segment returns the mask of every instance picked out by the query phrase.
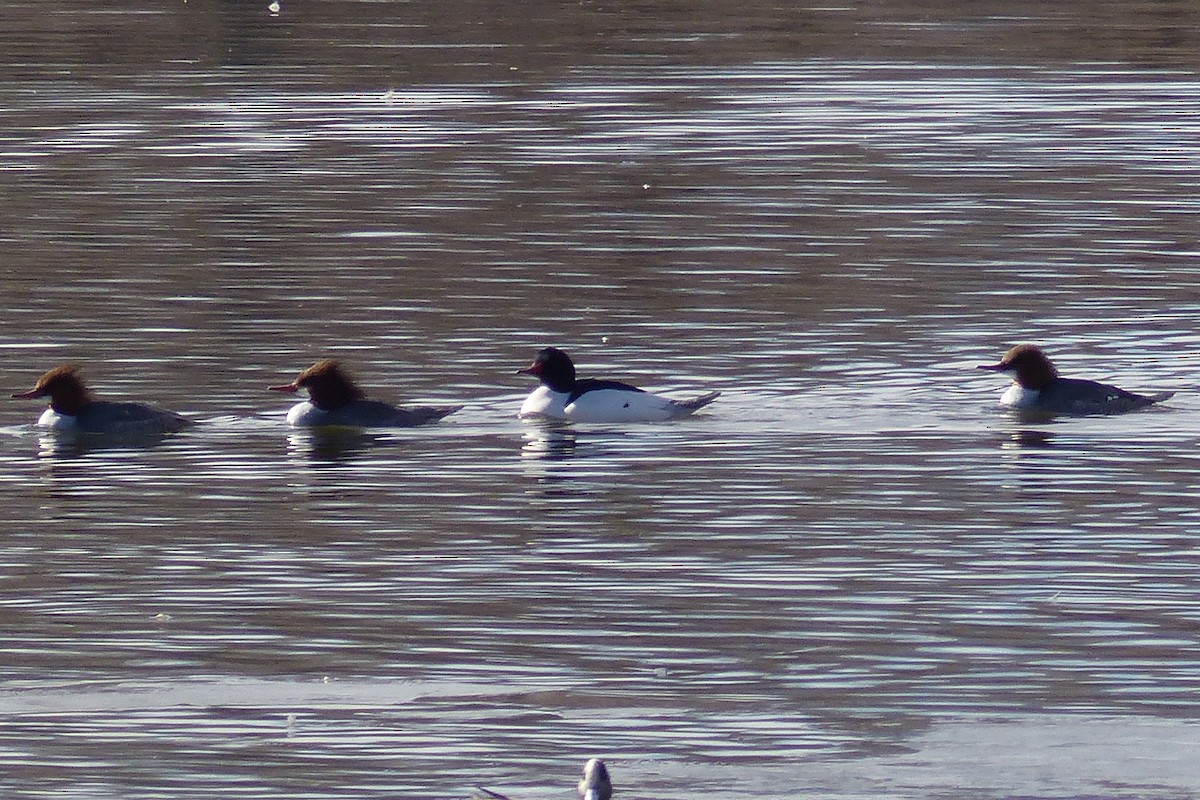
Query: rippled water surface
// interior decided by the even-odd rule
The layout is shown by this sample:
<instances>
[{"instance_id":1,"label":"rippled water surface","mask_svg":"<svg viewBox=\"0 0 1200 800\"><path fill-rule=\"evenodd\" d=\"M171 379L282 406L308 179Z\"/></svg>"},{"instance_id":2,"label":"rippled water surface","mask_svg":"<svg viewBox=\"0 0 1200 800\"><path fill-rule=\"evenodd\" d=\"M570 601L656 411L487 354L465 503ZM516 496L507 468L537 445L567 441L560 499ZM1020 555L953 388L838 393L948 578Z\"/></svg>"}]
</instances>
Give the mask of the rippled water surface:
<instances>
[{"instance_id":1,"label":"rippled water surface","mask_svg":"<svg viewBox=\"0 0 1200 800\"><path fill-rule=\"evenodd\" d=\"M1200 244L1199 16L1189 3L1088 4L1074 11L1008 2L979 15L967 5L941 2L816 7L673 3L492 6L342 1L310 4L5 4L0 10L0 178L5 208L0 240L0 385L22 392L50 365L78 362L98 395L155 402L199 420L194 428L153 445L56 440L37 430L38 403L6 399L0 419L0 603L0 786L6 796L93 798L465 798L478 783L521 798L567 797L586 757L607 759L619 798L1186 798L1200 794L1200 455ZM515 373L546 343L567 348L587 374L616 376L679 396L720 389L722 398L691 420L662 425L537 427L514 417L529 384ZM1042 343L1064 372L1177 395L1161 407L1122 417L1023 422L996 410L1004 378L973 369L1021 340ZM429 429L313 436L287 430L287 399L266 391L322 356L339 356L376 399L465 403L465 409Z\"/></svg>"}]
</instances>

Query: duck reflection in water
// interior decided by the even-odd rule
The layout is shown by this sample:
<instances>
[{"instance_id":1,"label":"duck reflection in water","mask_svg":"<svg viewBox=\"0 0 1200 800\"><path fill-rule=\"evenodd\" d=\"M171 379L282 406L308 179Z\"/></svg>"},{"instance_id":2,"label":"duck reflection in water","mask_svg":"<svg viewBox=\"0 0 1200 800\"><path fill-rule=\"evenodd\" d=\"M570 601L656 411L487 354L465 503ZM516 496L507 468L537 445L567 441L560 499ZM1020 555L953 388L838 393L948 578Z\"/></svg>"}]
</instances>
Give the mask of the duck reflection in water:
<instances>
[{"instance_id":1,"label":"duck reflection in water","mask_svg":"<svg viewBox=\"0 0 1200 800\"><path fill-rule=\"evenodd\" d=\"M577 435L569 425L548 423L526 430L524 434L525 442L522 447L521 458L546 461L557 461L568 460L576 455L577 447Z\"/></svg>"},{"instance_id":2,"label":"duck reflection in water","mask_svg":"<svg viewBox=\"0 0 1200 800\"><path fill-rule=\"evenodd\" d=\"M586 762L583 771L583 776L577 787L580 800L610 800L613 793L613 787L605 763L599 759L593 758ZM477 791L472 795L475 800L511 800L508 796L482 787L477 787Z\"/></svg>"},{"instance_id":3,"label":"duck reflection in water","mask_svg":"<svg viewBox=\"0 0 1200 800\"><path fill-rule=\"evenodd\" d=\"M360 429L340 427L324 427L298 430L288 435L288 451L294 456L313 462L344 462L365 454L372 448L395 440L385 435Z\"/></svg>"},{"instance_id":4,"label":"duck reflection in water","mask_svg":"<svg viewBox=\"0 0 1200 800\"><path fill-rule=\"evenodd\" d=\"M1013 445L1020 447L1029 447L1033 450L1048 450L1054 446L1054 435L1048 431L1036 431L1036 429L1021 429L1021 431L1014 431L1011 439Z\"/></svg>"},{"instance_id":5,"label":"duck reflection in water","mask_svg":"<svg viewBox=\"0 0 1200 800\"><path fill-rule=\"evenodd\" d=\"M534 494L550 497L566 497L576 495L581 489L577 480L577 471L570 465L581 452L576 433L568 425L547 423L525 431L521 454L523 473L535 483L529 491Z\"/></svg>"},{"instance_id":6,"label":"duck reflection in water","mask_svg":"<svg viewBox=\"0 0 1200 800\"><path fill-rule=\"evenodd\" d=\"M55 431L48 433L44 433L38 436L38 454L39 458L64 460L81 458L96 453L113 453L141 451L159 447L169 440L169 435L158 433L147 433L135 435L119 435Z\"/></svg>"},{"instance_id":7,"label":"duck reflection in water","mask_svg":"<svg viewBox=\"0 0 1200 800\"><path fill-rule=\"evenodd\" d=\"M1022 429L1011 432L1001 443L1001 447L1005 449L1049 449L1055 446L1054 442L1055 436L1051 431L1032 429Z\"/></svg>"}]
</instances>

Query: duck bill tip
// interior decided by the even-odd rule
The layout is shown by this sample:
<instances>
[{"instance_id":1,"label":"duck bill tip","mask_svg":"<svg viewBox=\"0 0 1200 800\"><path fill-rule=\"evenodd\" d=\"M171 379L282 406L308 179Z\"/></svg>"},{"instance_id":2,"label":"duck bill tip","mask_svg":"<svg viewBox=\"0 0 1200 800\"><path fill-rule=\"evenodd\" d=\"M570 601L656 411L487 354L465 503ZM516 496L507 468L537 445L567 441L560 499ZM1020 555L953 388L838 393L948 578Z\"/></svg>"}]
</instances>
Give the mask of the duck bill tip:
<instances>
[{"instance_id":1,"label":"duck bill tip","mask_svg":"<svg viewBox=\"0 0 1200 800\"><path fill-rule=\"evenodd\" d=\"M298 391L299 387L294 384L287 384L283 385L269 386L267 390L278 392L294 393Z\"/></svg>"}]
</instances>

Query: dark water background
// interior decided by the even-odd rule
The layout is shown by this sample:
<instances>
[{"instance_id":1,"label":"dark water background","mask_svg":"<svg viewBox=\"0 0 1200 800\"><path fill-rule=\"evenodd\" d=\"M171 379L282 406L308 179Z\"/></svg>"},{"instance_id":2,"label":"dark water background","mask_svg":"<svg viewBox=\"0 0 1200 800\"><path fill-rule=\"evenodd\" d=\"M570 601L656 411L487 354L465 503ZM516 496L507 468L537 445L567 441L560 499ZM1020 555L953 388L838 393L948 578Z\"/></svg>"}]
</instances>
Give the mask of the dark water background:
<instances>
[{"instance_id":1,"label":"dark water background","mask_svg":"<svg viewBox=\"0 0 1200 800\"><path fill-rule=\"evenodd\" d=\"M1186 798L1200 794L1200 455L1200 203L1200 10L1190 2L1024 3L533 2L524 4L364 2L192 3L0 3L0 387L20 392L50 365L78 361L100 395L151 400L204 422L154 448L86 448L40 436L35 403L6 400L0 418L0 787L7 798L458 798L479 782L523 798L567 797L586 757L608 759L619 798ZM683 424L542 430L514 419L528 384L512 373L550 342L570 350L584 369L683 394L720 388L723 398ZM264 391L324 355L340 356L377 398L466 403L466 409L435 428L326 439L287 431L280 397ZM972 369L1020 340L1043 343L1066 373L1179 394L1163 408L1119 418L1021 424L994 409L1004 380Z\"/></svg>"}]
</instances>

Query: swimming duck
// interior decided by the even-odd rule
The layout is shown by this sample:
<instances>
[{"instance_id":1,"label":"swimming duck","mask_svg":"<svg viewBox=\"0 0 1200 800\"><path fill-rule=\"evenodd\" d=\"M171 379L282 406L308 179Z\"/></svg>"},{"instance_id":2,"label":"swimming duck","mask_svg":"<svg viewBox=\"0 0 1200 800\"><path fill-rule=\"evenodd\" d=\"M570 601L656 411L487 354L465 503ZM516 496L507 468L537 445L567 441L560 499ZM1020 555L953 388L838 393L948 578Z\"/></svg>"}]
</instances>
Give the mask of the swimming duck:
<instances>
[{"instance_id":1,"label":"swimming duck","mask_svg":"<svg viewBox=\"0 0 1200 800\"><path fill-rule=\"evenodd\" d=\"M593 758L586 762L583 771L583 776L578 785L578 790L581 800L610 800L613 792L612 784L605 764L601 759Z\"/></svg>"},{"instance_id":2,"label":"swimming duck","mask_svg":"<svg viewBox=\"0 0 1200 800\"><path fill-rule=\"evenodd\" d=\"M587 761L583 769L583 776L578 785L578 792L581 800L610 800L613 792L612 784L605 763L599 759L593 758ZM476 787L478 791L473 797L479 800L490 798L494 800L511 800L507 796L483 787Z\"/></svg>"},{"instance_id":3,"label":"swimming duck","mask_svg":"<svg viewBox=\"0 0 1200 800\"><path fill-rule=\"evenodd\" d=\"M557 348L549 347L539 350L533 363L517 373L536 376L542 384L529 395L522 405L519 416L523 418L537 418L586 422L656 422L684 418L715 400L721 392L714 391L688 400L674 400L650 393L621 381L594 379L577 379L574 365L568 354Z\"/></svg>"},{"instance_id":4,"label":"swimming duck","mask_svg":"<svg viewBox=\"0 0 1200 800\"><path fill-rule=\"evenodd\" d=\"M38 426L62 432L124 436L159 435L178 431L192 424L192 421L178 414L139 403L94 400L74 365L60 365L44 373L30 391L12 394L15 399L49 398L49 406L38 419Z\"/></svg>"},{"instance_id":5,"label":"swimming duck","mask_svg":"<svg viewBox=\"0 0 1200 800\"><path fill-rule=\"evenodd\" d=\"M1014 383L1001 395L1000 404L1015 410L1054 414L1082 415L1117 414L1143 408L1172 396L1175 392L1164 392L1151 395L1136 394L1113 386L1086 379L1062 378L1044 352L1035 345L1023 344L1011 348L997 364L979 365L978 369L1014 373Z\"/></svg>"},{"instance_id":6,"label":"swimming duck","mask_svg":"<svg viewBox=\"0 0 1200 800\"><path fill-rule=\"evenodd\" d=\"M335 359L324 359L301 372L292 383L268 387L273 391L294 393L303 388L308 392L309 400L294 405L287 414L287 422L294 427L339 426L364 428L379 427L413 427L434 422L458 410L462 406L421 406L399 407L382 402L369 400Z\"/></svg>"}]
</instances>

